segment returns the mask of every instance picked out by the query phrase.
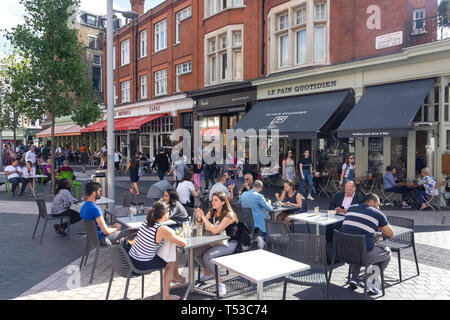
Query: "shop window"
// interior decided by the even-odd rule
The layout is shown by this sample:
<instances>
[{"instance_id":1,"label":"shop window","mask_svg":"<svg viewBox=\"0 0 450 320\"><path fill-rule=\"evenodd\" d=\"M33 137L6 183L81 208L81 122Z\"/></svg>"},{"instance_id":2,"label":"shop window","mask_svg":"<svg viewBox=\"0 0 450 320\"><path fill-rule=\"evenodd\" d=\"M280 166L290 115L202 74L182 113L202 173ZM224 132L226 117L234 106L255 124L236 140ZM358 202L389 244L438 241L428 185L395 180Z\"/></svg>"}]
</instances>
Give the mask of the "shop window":
<instances>
[{"instance_id":1,"label":"shop window","mask_svg":"<svg viewBox=\"0 0 450 320\"><path fill-rule=\"evenodd\" d=\"M407 175L407 137L391 137L391 161L390 165L394 166L397 170L397 179L405 179ZM390 164L385 164L388 165Z\"/></svg>"},{"instance_id":2,"label":"shop window","mask_svg":"<svg viewBox=\"0 0 450 320\"><path fill-rule=\"evenodd\" d=\"M335 176L337 175L342 164L345 160L347 154L348 155L350 151L350 139L338 139L329 138L325 139L319 139L315 140L317 152L315 156L315 162L314 164L317 171L320 172Z\"/></svg>"},{"instance_id":3,"label":"shop window","mask_svg":"<svg viewBox=\"0 0 450 320\"><path fill-rule=\"evenodd\" d=\"M383 138L369 138L369 142L368 147L369 151L368 162L368 168L370 173L375 176L380 176L384 173L383 166L383 162L384 158L383 153Z\"/></svg>"}]
</instances>

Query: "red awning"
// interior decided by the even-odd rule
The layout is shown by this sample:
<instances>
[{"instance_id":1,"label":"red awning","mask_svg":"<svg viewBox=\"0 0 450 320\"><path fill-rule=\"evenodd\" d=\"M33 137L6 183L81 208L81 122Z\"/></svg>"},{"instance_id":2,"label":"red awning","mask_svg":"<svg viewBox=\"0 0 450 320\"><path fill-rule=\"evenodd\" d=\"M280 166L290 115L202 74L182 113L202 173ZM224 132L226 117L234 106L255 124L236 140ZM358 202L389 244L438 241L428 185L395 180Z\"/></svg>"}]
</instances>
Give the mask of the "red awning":
<instances>
[{"instance_id":1,"label":"red awning","mask_svg":"<svg viewBox=\"0 0 450 320\"><path fill-rule=\"evenodd\" d=\"M55 131L54 135L57 136L72 136L81 135L81 128L79 125L73 124L68 124L70 125L65 125L55 126ZM36 135L38 138L42 138L51 137L51 127L40 132Z\"/></svg>"},{"instance_id":2,"label":"red awning","mask_svg":"<svg viewBox=\"0 0 450 320\"><path fill-rule=\"evenodd\" d=\"M151 115L145 116L131 117L114 119L114 130L117 131L135 130L140 129L141 126L165 115L164 113L162 114ZM82 133L89 132L97 132L102 131L107 129L107 121L106 120L95 123L89 127L81 130Z\"/></svg>"}]
</instances>

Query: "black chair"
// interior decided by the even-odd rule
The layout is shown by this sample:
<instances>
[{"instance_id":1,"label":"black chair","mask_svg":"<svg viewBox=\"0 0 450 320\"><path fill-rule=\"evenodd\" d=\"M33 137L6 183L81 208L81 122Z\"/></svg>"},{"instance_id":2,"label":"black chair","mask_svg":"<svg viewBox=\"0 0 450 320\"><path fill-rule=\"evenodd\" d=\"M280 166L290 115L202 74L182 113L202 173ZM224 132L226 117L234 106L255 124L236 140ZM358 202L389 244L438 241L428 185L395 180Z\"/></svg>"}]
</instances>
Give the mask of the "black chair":
<instances>
[{"instance_id":1,"label":"black chair","mask_svg":"<svg viewBox=\"0 0 450 320\"><path fill-rule=\"evenodd\" d=\"M122 277L126 278L127 280L123 299L126 300L129 286L130 278L135 277L142 276L142 283L141 294L142 300L144 297L144 276L150 274L155 271L160 271L161 301L163 298L163 274L164 268L157 269L143 270L139 270L134 267L128 254L122 246L118 245L109 245L110 256L112 264L112 270L108 287L106 298L108 300L112 283L113 281L114 273L118 273Z\"/></svg>"},{"instance_id":2,"label":"black chair","mask_svg":"<svg viewBox=\"0 0 450 320\"><path fill-rule=\"evenodd\" d=\"M414 231L395 236L389 239L385 239L377 243L382 246L389 247L392 251L397 253L398 258L399 278L399 282L402 282L401 261L401 255L400 253L402 249L412 248L413 250L416 266L418 276L420 274L418 261L415 247L414 230L414 220L408 218L389 216L388 220L391 225L412 229Z\"/></svg>"},{"instance_id":3,"label":"black chair","mask_svg":"<svg viewBox=\"0 0 450 320\"><path fill-rule=\"evenodd\" d=\"M85 227L87 235L85 248L80 264L80 271L84 261L84 266L86 266L91 247L94 247L96 251L89 284L92 283L95 269L97 263L99 252L100 245L100 241L98 237L96 222L93 220L83 220Z\"/></svg>"},{"instance_id":4,"label":"black chair","mask_svg":"<svg viewBox=\"0 0 450 320\"><path fill-rule=\"evenodd\" d=\"M361 266L365 268L364 275L364 299L367 299L367 282L368 276L367 271L370 264L367 261L367 253L366 240L364 235L355 235L343 233L337 230L334 230L333 255L329 278L330 281L335 260L339 260L348 264ZM384 274L383 270L380 268L381 273L382 291L383 296L385 295ZM349 267L348 279L350 279L350 265Z\"/></svg>"},{"instance_id":5,"label":"black chair","mask_svg":"<svg viewBox=\"0 0 450 320\"><path fill-rule=\"evenodd\" d=\"M235 206L236 210L235 210L238 220L246 224L248 228L251 235L254 235L254 223L253 216L251 208L244 208L240 206Z\"/></svg>"},{"instance_id":6,"label":"black chair","mask_svg":"<svg viewBox=\"0 0 450 320\"><path fill-rule=\"evenodd\" d=\"M284 281L283 296L283 301L286 297L287 284L290 283L307 286L323 286L325 291L325 296L328 301L328 291L330 280L328 276L326 256L326 242L325 237L316 235L296 233L291 233L289 236L289 242L287 246L287 257L305 264L310 265L310 269L305 271L290 275L285 277Z\"/></svg>"},{"instance_id":7,"label":"black chair","mask_svg":"<svg viewBox=\"0 0 450 320\"><path fill-rule=\"evenodd\" d=\"M44 219L44 225L40 240L40 244L42 244L44 234L46 229L47 223L50 220L59 220L60 218L60 224L63 224L63 221L66 220L68 228L67 229L67 238L70 239L70 217L68 216L60 216L56 217L51 215L48 215L47 210L47 208L44 200L42 199L36 199L37 207L38 205L38 210L39 212L37 221L32 238L33 240L35 236L35 235L40 219Z\"/></svg>"},{"instance_id":8,"label":"black chair","mask_svg":"<svg viewBox=\"0 0 450 320\"><path fill-rule=\"evenodd\" d=\"M206 214L210 208L210 202L208 198L204 198L200 200L200 207L204 212Z\"/></svg>"},{"instance_id":9,"label":"black chair","mask_svg":"<svg viewBox=\"0 0 450 320\"><path fill-rule=\"evenodd\" d=\"M195 208L185 207L184 207L186 210L189 217L194 218L195 212Z\"/></svg>"},{"instance_id":10,"label":"black chair","mask_svg":"<svg viewBox=\"0 0 450 320\"><path fill-rule=\"evenodd\" d=\"M286 251L289 241L289 236L290 232L288 227L284 222L280 222L272 221L269 219L265 219L266 229L266 247L269 251L282 254ZM275 250L277 248L280 250Z\"/></svg>"}]
</instances>

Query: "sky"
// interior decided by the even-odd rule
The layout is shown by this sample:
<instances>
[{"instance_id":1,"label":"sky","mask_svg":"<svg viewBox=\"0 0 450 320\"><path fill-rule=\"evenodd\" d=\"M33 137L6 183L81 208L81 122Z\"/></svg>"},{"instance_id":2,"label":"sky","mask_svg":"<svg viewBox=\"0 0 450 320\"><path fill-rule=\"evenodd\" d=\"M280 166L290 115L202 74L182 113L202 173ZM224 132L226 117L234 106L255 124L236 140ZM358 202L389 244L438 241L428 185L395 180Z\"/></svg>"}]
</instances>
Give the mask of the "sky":
<instances>
[{"instance_id":1,"label":"sky","mask_svg":"<svg viewBox=\"0 0 450 320\"><path fill-rule=\"evenodd\" d=\"M0 30L6 29L10 30L18 24L23 23L23 18L25 11L19 0L0 0ZM107 0L81 0L80 9L96 14L106 14ZM4 32L0 31L0 57L11 51L11 46L4 36ZM113 0L115 10L127 11L131 10L130 0ZM166 0L146 0L145 5L145 11L146 11L156 6L165 1Z\"/></svg>"}]
</instances>

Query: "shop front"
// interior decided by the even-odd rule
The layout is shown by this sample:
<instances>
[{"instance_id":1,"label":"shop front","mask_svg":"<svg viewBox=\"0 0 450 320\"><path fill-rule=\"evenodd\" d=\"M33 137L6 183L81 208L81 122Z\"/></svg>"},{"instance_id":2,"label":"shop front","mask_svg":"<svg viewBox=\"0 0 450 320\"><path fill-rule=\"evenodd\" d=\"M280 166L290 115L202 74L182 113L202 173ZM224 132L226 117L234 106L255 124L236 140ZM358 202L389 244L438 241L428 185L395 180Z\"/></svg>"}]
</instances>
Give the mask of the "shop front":
<instances>
[{"instance_id":1,"label":"shop front","mask_svg":"<svg viewBox=\"0 0 450 320\"><path fill-rule=\"evenodd\" d=\"M292 112L302 112L305 108L302 99L311 96L321 96L325 93L349 90L354 93L354 105L337 126L328 131L321 127L316 137L304 135L305 129L314 122L298 120L298 125L285 121L290 132L286 132L286 138L280 141L280 153L281 159L289 149L294 150L297 164L305 149L310 149L314 167L317 171L337 174L339 166L343 163L346 155L350 153L355 155L357 177L364 177L370 174L384 175L387 166L391 165L397 168L398 179L416 180L422 167L429 167L434 177L439 181L443 181L448 173L443 172L442 163L443 156L450 153L449 85L450 81L450 42L444 41L406 49L400 53L336 65L327 66L313 70L300 70L296 73L288 72L253 81L257 89L258 104L245 116L243 121L250 115L249 120L256 119L258 108L261 117L265 111L258 107L268 103L272 105L271 113L275 115L284 112L281 100L292 99ZM320 109L326 103L321 98L317 105L311 106L311 110L316 110L314 121L325 115Z\"/></svg>"}]
</instances>

